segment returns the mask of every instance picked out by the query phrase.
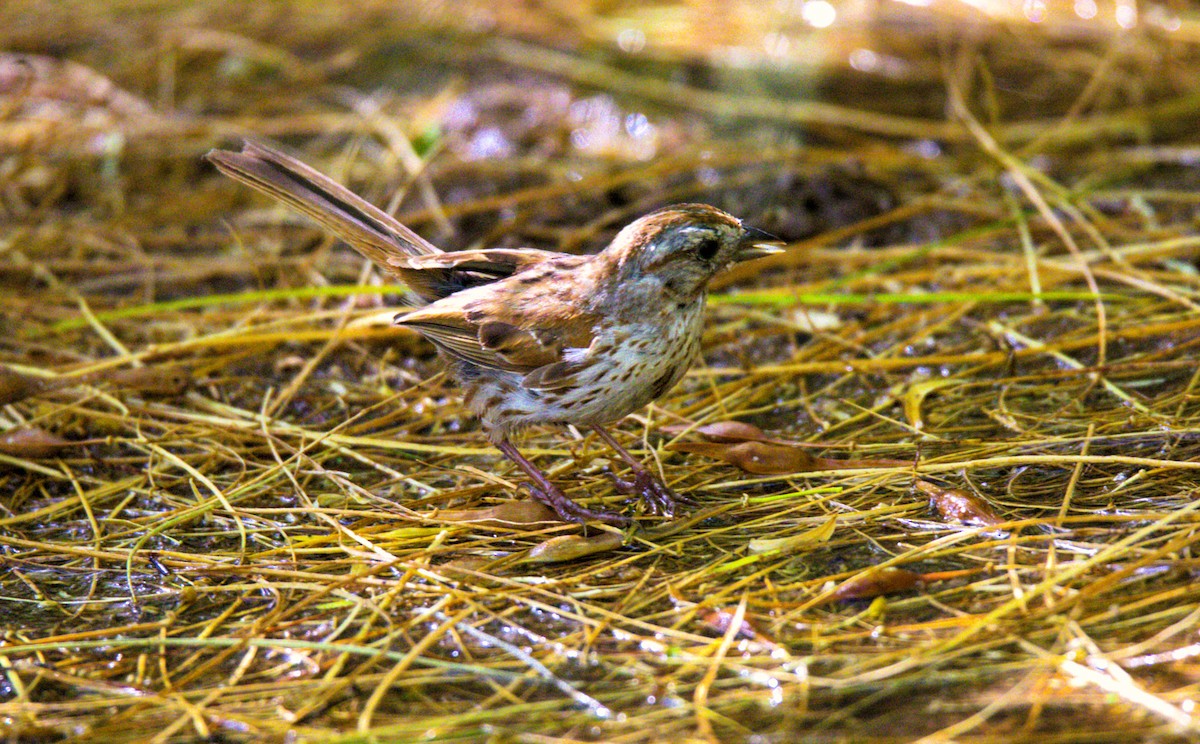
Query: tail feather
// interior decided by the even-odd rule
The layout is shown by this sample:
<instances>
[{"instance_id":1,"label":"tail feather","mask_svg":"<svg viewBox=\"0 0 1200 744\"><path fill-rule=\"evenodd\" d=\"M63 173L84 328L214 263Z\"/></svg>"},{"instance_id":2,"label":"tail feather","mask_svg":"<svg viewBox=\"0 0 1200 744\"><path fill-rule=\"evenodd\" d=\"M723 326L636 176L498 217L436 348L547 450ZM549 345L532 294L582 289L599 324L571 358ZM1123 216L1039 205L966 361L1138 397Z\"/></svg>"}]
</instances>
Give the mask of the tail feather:
<instances>
[{"instance_id":1,"label":"tail feather","mask_svg":"<svg viewBox=\"0 0 1200 744\"><path fill-rule=\"evenodd\" d=\"M416 271L398 266L389 259L440 254L441 250L386 213L326 176L292 157L252 141L246 141L241 152L213 150L206 157L224 174L280 201L318 222L387 272L399 278L427 302L444 295L446 279L439 271Z\"/></svg>"}]
</instances>

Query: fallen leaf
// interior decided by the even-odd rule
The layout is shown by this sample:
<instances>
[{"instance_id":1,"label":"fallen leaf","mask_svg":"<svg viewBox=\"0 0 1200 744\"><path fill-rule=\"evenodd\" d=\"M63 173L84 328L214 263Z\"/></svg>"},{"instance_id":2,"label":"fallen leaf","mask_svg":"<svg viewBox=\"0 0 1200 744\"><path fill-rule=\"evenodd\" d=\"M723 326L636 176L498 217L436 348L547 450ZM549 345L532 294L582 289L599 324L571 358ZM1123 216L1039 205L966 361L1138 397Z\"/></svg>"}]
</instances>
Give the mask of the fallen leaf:
<instances>
[{"instance_id":1,"label":"fallen leaf","mask_svg":"<svg viewBox=\"0 0 1200 744\"><path fill-rule=\"evenodd\" d=\"M76 443L36 427L24 427L9 430L0 434L0 453L19 457L40 458L48 457L63 448L72 446Z\"/></svg>"},{"instance_id":2,"label":"fallen leaf","mask_svg":"<svg viewBox=\"0 0 1200 744\"><path fill-rule=\"evenodd\" d=\"M924 480L916 480L913 486L930 497L930 503L942 518L968 525L979 526L991 526L1004 522L982 498L960 489L946 488Z\"/></svg>"},{"instance_id":3,"label":"fallen leaf","mask_svg":"<svg viewBox=\"0 0 1200 744\"><path fill-rule=\"evenodd\" d=\"M820 469L819 459L800 449L771 443L751 441L732 444L709 442L678 442L671 445L669 449L695 453L719 459L734 465L747 472L758 474L782 474L803 472Z\"/></svg>"},{"instance_id":4,"label":"fallen leaf","mask_svg":"<svg viewBox=\"0 0 1200 744\"><path fill-rule=\"evenodd\" d=\"M753 539L748 544L749 552L761 554L770 553L781 553L786 554L808 545L826 541L833 535L837 519L835 515L819 526L790 537L770 539Z\"/></svg>"},{"instance_id":5,"label":"fallen leaf","mask_svg":"<svg viewBox=\"0 0 1200 744\"><path fill-rule=\"evenodd\" d=\"M0 405L16 402L41 392L48 386L45 380L17 372L7 367L0 367Z\"/></svg>"},{"instance_id":6,"label":"fallen leaf","mask_svg":"<svg viewBox=\"0 0 1200 744\"><path fill-rule=\"evenodd\" d=\"M522 562L537 563L550 563L568 561L596 553L609 551L621 547L624 543L624 537L621 533L605 532L595 536L568 535L551 538L533 547Z\"/></svg>"},{"instance_id":7,"label":"fallen leaf","mask_svg":"<svg viewBox=\"0 0 1200 744\"><path fill-rule=\"evenodd\" d=\"M758 427L748 423L736 421L721 421L707 424L693 428L683 425L671 425L662 428L668 433L678 434L686 431L693 432L700 435L709 441L724 443L733 443L747 441L775 441Z\"/></svg>"},{"instance_id":8,"label":"fallen leaf","mask_svg":"<svg viewBox=\"0 0 1200 744\"><path fill-rule=\"evenodd\" d=\"M820 470L832 470L853 468L900 467L911 465L908 461L884 459L869 459L845 460L816 457L795 446L759 441L749 441L736 444L728 444L713 442L677 442L668 447L673 450L695 453L716 458L732 464L749 473L769 475L802 473Z\"/></svg>"},{"instance_id":9,"label":"fallen leaf","mask_svg":"<svg viewBox=\"0 0 1200 744\"><path fill-rule=\"evenodd\" d=\"M830 595L830 599L838 601L867 598L904 591L912 588L921 582L922 575L902 568L889 567L863 573L844 582Z\"/></svg>"},{"instance_id":10,"label":"fallen leaf","mask_svg":"<svg viewBox=\"0 0 1200 744\"><path fill-rule=\"evenodd\" d=\"M173 396L181 394L190 386L192 379L191 370L184 366L145 367L99 371L80 376L65 376L52 379L43 379L20 373L6 367L0 367L0 405L15 402L34 395L80 384L106 384L119 388L157 396Z\"/></svg>"},{"instance_id":11,"label":"fallen leaf","mask_svg":"<svg viewBox=\"0 0 1200 744\"><path fill-rule=\"evenodd\" d=\"M508 500L487 508L464 510L446 510L437 512L435 518L441 521L506 525L520 525L544 522L554 522L558 520L554 512L539 502L531 500Z\"/></svg>"},{"instance_id":12,"label":"fallen leaf","mask_svg":"<svg viewBox=\"0 0 1200 744\"><path fill-rule=\"evenodd\" d=\"M165 366L161 367L144 367L115 370L105 373L101 379L119 388L131 390L144 394L156 396L177 396L186 391L192 380L192 374L189 368L181 366Z\"/></svg>"}]
</instances>

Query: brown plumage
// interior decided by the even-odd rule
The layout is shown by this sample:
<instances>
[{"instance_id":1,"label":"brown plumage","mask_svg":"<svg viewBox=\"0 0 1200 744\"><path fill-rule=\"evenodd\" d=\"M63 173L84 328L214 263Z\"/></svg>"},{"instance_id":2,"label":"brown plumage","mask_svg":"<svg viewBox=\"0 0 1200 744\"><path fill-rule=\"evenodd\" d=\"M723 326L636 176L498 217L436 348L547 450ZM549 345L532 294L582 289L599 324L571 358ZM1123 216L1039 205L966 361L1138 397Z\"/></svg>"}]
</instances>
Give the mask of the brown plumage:
<instances>
[{"instance_id":1,"label":"brown plumage","mask_svg":"<svg viewBox=\"0 0 1200 744\"><path fill-rule=\"evenodd\" d=\"M590 427L630 465L635 479L617 486L640 495L652 509L670 516L679 497L656 479L602 428L666 393L683 375L698 351L707 284L713 275L730 264L777 251L775 245L758 241L765 234L744 228L736 218L707 205L683 204L662 208L631 223L600 254L579 256L529 249L501 249L443 252L391 217L317 171L284 154L249 141L241 152L213 151L207 156L222 172L276 198L317 221L410 288L425 305L397 316L396 323L419 331L442 351L455 378L464 384L466 405L479 417L492 442L533 480L532 493L566 520L598 519L619 524L629 520L619 515L587 509L571 501L510 443L509 433L531 424L570 424Z\"/></svg>"}]
</instances>

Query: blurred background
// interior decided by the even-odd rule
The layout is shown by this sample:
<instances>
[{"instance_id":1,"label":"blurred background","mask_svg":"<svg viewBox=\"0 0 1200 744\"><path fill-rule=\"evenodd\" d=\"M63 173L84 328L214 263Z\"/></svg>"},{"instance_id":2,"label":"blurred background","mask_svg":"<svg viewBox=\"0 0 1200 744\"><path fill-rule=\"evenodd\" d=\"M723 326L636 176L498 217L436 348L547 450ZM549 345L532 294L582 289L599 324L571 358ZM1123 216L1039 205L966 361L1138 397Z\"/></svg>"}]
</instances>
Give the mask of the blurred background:
<instances>
[{"instance_id":1,"label":"blurred background","mask_svg":"<svg viewBox=\"0 0 1200 744\"><path fill-rule=\"evenodd\" d=\"M1071 155L1038 166L1068 170L1077 179L1108 146L1154 143L1192 129L1197 23L1183 3L914 0L782 0L766 3L365 2L349 7L317 3L30 3L14 0L0 10L0 100L6 215L20 219L67 193L124 213L205 232L213 223L205 192L224 188L198 158L209 146L236 144L243 135L267 138L332 156L352 140L363 156L344 156L341 167L418 224L433 220L439 239L563 244L547 223L575 224L612 205L636 216L654 202L683 198L713 202L791 240L887 211L902 202L946 187L930 180L948 168L939 155L980 154L979 140L962 121L969 114L1002 146L1025 157ZM867 242L934 238L971 220L969 204L914 222L866 232ZM455 212L453 205L552 182L559 193L503 200L511 213L479 206ZM589 187L568 198L567 182L584 179ZM586 203L599 190L613 205Z\"/></svg>"}]
</instances>

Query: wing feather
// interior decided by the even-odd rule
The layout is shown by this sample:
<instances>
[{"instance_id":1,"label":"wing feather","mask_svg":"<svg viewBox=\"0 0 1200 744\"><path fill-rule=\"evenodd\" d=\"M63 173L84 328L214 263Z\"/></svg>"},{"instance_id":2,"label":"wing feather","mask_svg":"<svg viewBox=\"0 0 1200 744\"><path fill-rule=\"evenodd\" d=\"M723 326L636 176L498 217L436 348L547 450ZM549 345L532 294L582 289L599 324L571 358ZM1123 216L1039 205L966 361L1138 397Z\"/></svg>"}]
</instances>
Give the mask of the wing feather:
<instances>
[{"instance_id":1,"label":"wing feather","mask_svg":"<svg viewBox=\"0 0 1200 744\"><path fill-rule=\"evenodd\" d=\"M563 256L564 254L534 249L481 249L417 255L396 255L388 258L387 264L396 268L417 270L448 269L477 272L494 278L503 278L544 261Z\"/></svg>"},{"instance_id":2,"label":"wing feather","mask_svg":"<svg viewBox=\"0 0 1200 744\"><path fill-rule=\"evenodd\" d=\"M522 381L522 385L528 389L544 391L561 390L575 386L578 381L578 373L584 368L585 364L580 362L573 362L560 361L539 367L526 374Z\"/></svg>"},{"instance_id":3,"label":"wing feather","mask_svg":"<svg viewBox=\"0 0 1200 744\"><path fill-rule=\"evenodd\" d=\"M541 259L525 270L483 286L471 287L397 317L395 322L419 331L447 354L485 368L524 374L529 389L560 389L572 384L574 374L588 363L586 351L592 345L598 318L589 308L590 289L585 282L555 282L550 272L565 268L562 257L548 262ZM480 266L480 260L508 261L505 251L465 251L454 254L414 257L415 263L432 264L445 257L458 268Z\"/></svg>"}]
</instances>

